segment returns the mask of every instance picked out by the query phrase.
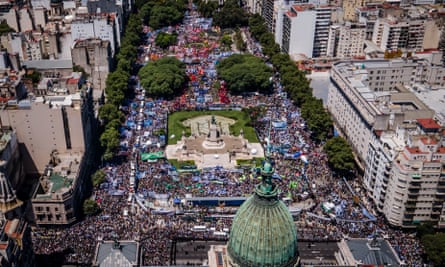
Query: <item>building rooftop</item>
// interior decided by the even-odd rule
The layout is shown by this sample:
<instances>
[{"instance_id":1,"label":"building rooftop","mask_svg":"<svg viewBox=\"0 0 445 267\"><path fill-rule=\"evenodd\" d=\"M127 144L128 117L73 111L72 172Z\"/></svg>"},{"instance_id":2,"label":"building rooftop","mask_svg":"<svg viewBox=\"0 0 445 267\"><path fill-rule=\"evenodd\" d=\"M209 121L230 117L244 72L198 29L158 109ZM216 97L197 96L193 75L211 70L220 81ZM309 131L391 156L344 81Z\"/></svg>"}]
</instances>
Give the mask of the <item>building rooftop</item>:
<instances>
[{"instance_id":1,"label":"building rooftop","mask_svg":"<svg viewBox=\"0 0 445 267\"><path fill-rule=\"evenodd\" d=\"M302 266L310 266L316 263L320 266L323 265L329 266L333 266L337 265L337 261L334 255L339 252L338 242L306 242L308 241L302 242L298 241L298 248L300 259Z\"/></svg>"},{"instance_id":2,"label":"building rooftop","mask_svg":"<svg viewBox=\"0 0 445 267\"><path fill-rule=\"evenodd\" d=\"M24 61L23 64L24 65L28 68L43 69L68 69L72 68L73 64L71 59L54 59L52 60L38 60Z\"/></svg>"},{"instance_id":3,"label":"building rooftop","mask_svg":"<svg viewBox=\"0 0 445 267\"><path fill-rule=\"evenodd\" d=\"M373 124L376 116L381 115L395 113L403 113L406 119L415 119L421 114L424 116L433 115L433 111L410 91L403 85L397 85L389 91L375 91L369 87L368 77L376 70L388 68L406 66L414 63L405 62L401 60L395 60L391 61L385 60L369 60L365 61L355 61L341 62L334 65L333 71L341 76L342 82L346 82L350 88L353 88L352 92L344 91L352 101L360 102L357 106L362 114L366 119L368 123ZM336 78L332 73L332 77Z\"/></svg>"},{"instance_id":4,"label":"building rooftop","mask_svg":"<svg viewBox=\"0 0 445 267\"><path fill-rule=\"evenodd\" d=\"M439 122L440 124L445 125L445 88L442 88L434 90L430 90L420 85L416 85L418 89L414 90L413 90L416 96L422 101L436 113L435 116Z\"/></svg>"},{"instance_id":5,"label":"building rooftop","mask_svg":"<svg viewBox=\"0 0 445 267\"><path fill-rule=\"evenodd\" d=\"M62 195L70 191L77 177L82 156L82 153L78 152L72 152L64 154L57 154L53 155L54 161L58 163L54 166L49 166L45 172L44 177L42 184L43 187L43 191L38 191L35 197L37 199L57 199L57 195Z\"/></svg>"},{"instance_id":6,"label":"building rooftop","mask_svg":"<svg viewBox=\"0 0 445 267\"><path fill-rule=\"evenodd\" d=\"M364 265L381 266L400 266L400 261L395 253L395 252L387 241L383 239L376 239L372 240L364 239L352 239L345 241L350 250L355 260L360 263Z\"/></svg>"},{"instance_id":7,"label":"building rooftop","mask_svg":"<svg viewBox=\"0 0 445 267\"><path fill-rule=\"evenodd\" d=\"M66 177L64 177L56 173L53 173L49 178L52 184L51 189L51 191L55 192L59 190L64 187L69 187L72 185L73 181L73 180Z\"/></svg>"},{"instance_id":8,"label":"building rooftop","mask_svg":"<svg viewBox=\"0 0 445 267\"><path fill-rule=\"evenodd\" d=\"M417 119L417 121L423 128L430 129L440 129L440 125L436 123L433 119L429 118L425 118L427 119Z\"/></svg>"},{"instance_id":9,"label":"building rooftop","mask_svg":"<svg viewBox=\"0 0 445 267\"><path fill-rule=\"evenodd\" d=\"M96 253L95 261L98 266L105 267L128 267L137 266L138 262L139 254L139 246L137 242L133 241L107 241L103 242L99 242Z\"/></svg>"}]
</instances>

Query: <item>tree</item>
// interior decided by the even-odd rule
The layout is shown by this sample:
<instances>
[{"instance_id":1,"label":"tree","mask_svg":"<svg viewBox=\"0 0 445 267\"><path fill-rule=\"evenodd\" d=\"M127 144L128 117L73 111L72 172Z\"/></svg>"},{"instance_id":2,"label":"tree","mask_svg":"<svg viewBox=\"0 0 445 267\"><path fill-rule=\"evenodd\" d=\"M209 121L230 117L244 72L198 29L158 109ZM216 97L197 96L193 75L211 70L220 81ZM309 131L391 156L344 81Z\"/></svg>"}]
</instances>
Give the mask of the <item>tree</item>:
<instances>
[{"instance_id":1,"label":"tree","mask_svg":"<svg viewBox=\"0 0 445 267\"><path fill-rule=\"evenodd\" d=\"M85 69L78 65L73 65L73 72L80 72L82 73L82 77L87 78L90 76L88 75L90 74L86 73Z\"/></svg>"},{"instance_id":2,"label":"tree","mask_svg":"<svg viewBox=\"0 0 445 267\"><path fill-rule=\"evenodd\" d=\"M133 59L137 53L137 47L133 44L129 44L125 42L124 41L120 49L119 50L119 54L117 55L117 59L119 60L124 59L128 59L133 60Z\"/></svg>"},{"instance_id":3,"label":"tree","mask_svg":"<svg viewBox=\"0 0 445 267\"><path fill-rule=\"evenodd\" d=\"M257 91L264 92L270 92L272 83L270 79L273 73L271 68L264 63L261 59L252 55L243 55L235 54L223 60L217 65L217 69L219 77L227 82L227 86L231 93L238 94L246 92L253 92Z\"/></svg>"},{"instance_id":4,"label":"tree","mask_svg":"<svg viewBox=\"0 0 445 267\"><path fill-rule=\"evenodd\" d=\"M15 30L8 25L6 21L2 21L0 24L0 35L2 35L6 33L15 32Z\"/></svg>"},{"instance_id":5,"label":"tree","mask_svg":"<svg viewBox=\"0 0 445 267\"><path fill-rule=\"evenodd\" d=\"M214 13L213 18L213 24L218 26L222 28L230 28L243 27L248 26L248 15L246 11L237 4L239 3L235 0L225 0L223 7L219 11Z\"/></svg>"},{"instance_id":6,"label":"tree","mask_svg":"<svg viewBox=\"0 0 445 267\"><path fill-rule=\"evenodd\" d=\"M240 51L244 52L246 49L246 45L244 41L240 30L237 30L234 37L235 40L236 48Z\"/></svg>"},{"instance_id":7,"label":"tree","mask_svg":"<svg viewBox=\"0 0 445 267\"><path fill-rule=\"evenodd\" d=\"M91 178L93 186L96 187L104 182L105 180L106 175L104 171L102 170L97 170L93 175L92 173Z\"/></svg>"},{"instance_id":8,"label":"tree","mask_svg":"<svg viewBox=\"0 0 445 267\"><path fill-rule=\"evenodd\" d=\"M123 119L123 115L116 105L109 103L107 103L100 107L99 112L99 119L101 119L102 120L104 124L106 124L113 120L117 119L119 120Z\"/></svg>"},{"instance_id":9,"label":"tree","mask_svg":"<svg viewBox=\"0 0 445 267\"><path fill-rule=\"evenodd\" d=\"M264 18L259 14L253 14L249 19L249 27L250 31L252 34L252 36L258 40L260 39L261 35L262 35L268 32L266 24Z\"/></svg>"},{"instance_id":10,"label":"tree","mask_svg":"<svg viewBox=\"0 0 445 267\"><path fill-rule=\"evenodd\" d=\"M179 10L173 6L163 5L157 5L152 8L152 9L150 13L149 22L149 26L150 26L154 29L159 29L166 26L172 26L177 24L181 22L183 18L183 14L182 10Z\"/></svg>"},{"instance_id":11,"label":"tree","mask_svg":"<svg viewBox=\"0 0 445 267\"><path fill-rule=\"evenodd\" d=\"M172 45L176 44L177 40L177 34L175 33L171 34L163 32L160 32L156 37L155 41L156 45L162 48L163 49L165 49Z\"/></svg>"},{"instance_id":12,"label":"tree","mask_svg":"<svg viewBox=\"0 0 445 267\"><path fill-rule=\"evenodd\" d=\"M327 141L323 148L326 153L328 157L328 163L330 166L337 174L345 176L349 176L351 172L355 167L355 163L351 148L347 141L343 138L338 136L332 138Z\"/></svg>"},{"instance_id":13,"label":"tree","mask_svg":"<svg viewBox=\"0 0 445 267\"><path fill-rule=\"evenodd\" d=\"M432 223L428 221L426 221L417 226L416 230L417 234L416 234L418 238L421 238L426 235L433 235L435 232L435 230Z\"/></svg>"},{"instance_id":14,"label":"tree","mask_svg":"<svg viewBox=\"0 0 445 267\"><path fill-rule=\"evenodd\" d=\"M24 77L32 80L33 86L38 86L36 85L40 82L42 74L38 71L34 69L28 69Z\"/></svg>"},{"instance_id":15,"label":"tree","mask_svg":"<svg viewBox=\"0 0 445 267\"><path fill-rule=\"evenodd\" d=\"M421 238L421 242L424 247L424 250L426 254L428 260L435 266L445 266L445 233L438 233L434 234L428 234L424 236Z\"/></svg>"},{"instance_id":16,"label":"tree","mask_svg":"<svg viewBox=\"0 0 445 267\"><path fill-rule=\"evenodd\" d=\"M212 16L214 12L218 7L218 2L216 1L201 1L201 0L197 2L198 11L203 17L208 18L212 17Z\"/></svg>"},{"instance_id":17,"label":"tree","mask_svg":"<svg viewBox=\"0 0 445 267\"><path fill-rule=\"evenodd\" d=\"M100 209L98 205L95 200L90 199L86 199L83 204L83 211L85 215L91 215L95 214L100 211Z\"/></svg>"},{"instance_id":18,"label":"tree","mask_svg":"<svg viewBox=\"0 0 445 267\"><path fill-rule=\"evenodd\" d=\"M119 133L117 129L113 127L107 127L100 137L100 141L101 145L105 148L106 152L105 152L107 155L104 154L104 159L107 160L111 159L116 151L120 144L119 135Z\"/></svg>"},{"instance_id":19,"label":"tree","mask_svg":"<svg viewBox=\"0 0 445 267\"><path fill-rule=\"evenodd\" d=\"M146 90L149 95L157 97L171 98L179 93L183 88L187 78L185 74L185 64L174 57L164 57L159 60L150 62L139 70L139 77L141 77L140 83Z\"/></svg>"},{"instance_id":20,"label":"tree","mask_svg":"<svg viewBox=\"0 0 445 267\"><path fill-rule=\"evenodd\" d=\"M220 39L220 43L223 49L230 50L233 43L233 42L232 38L230 34L224 34Z\"/></svg>"},{"instance_id":21,"label":"tree","mask_svg":"<svg viewBox=\"0 0 445 267\"><path fill-rule=\"evenodd\" d=\"M306 93L300 92L301 96L298 95L293 97L303 98L304 99L301 110L302 117L306 120L307 126L310 130L313 138L318 141L322 141L326 140L332 129L332 122L330 116L324 109L322 100L316 98L311 96L309 98ZM294 91L293 94L297 94L299 93Z\"/></svg>"}]
</instances>

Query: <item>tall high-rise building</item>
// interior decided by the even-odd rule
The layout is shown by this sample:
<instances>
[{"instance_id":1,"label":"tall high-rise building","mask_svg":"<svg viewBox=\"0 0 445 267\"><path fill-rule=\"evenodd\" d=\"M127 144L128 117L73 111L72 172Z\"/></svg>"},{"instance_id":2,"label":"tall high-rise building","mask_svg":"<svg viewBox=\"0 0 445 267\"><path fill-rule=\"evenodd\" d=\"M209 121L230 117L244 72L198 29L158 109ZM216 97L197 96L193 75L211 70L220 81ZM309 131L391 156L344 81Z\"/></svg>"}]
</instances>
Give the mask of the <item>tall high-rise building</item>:
<instances>
[{"instance_id":1,"label":"tall high-rise building","mask_svg":"<svg viewBox=\"0 0 445 267\"><path fill-rule=\"evenodd\" d=\"M389 176L385 199L383 208L383 212L388 221L393 225L404 227L415 227L422 222L430 222L440 227L445 227L445 148L444 129L431 118L424 118L415 120L416 128L407 134L404 146L397 153L392 163L392 168Z\"/></svg>"},{"instance_id":2,"label":"tall high-rise building","mask_svg":"<svg viewBox=\"0 0 445 267\"><path fill-rule=\"evenodd\" d=\"M324 6L315 7L312 5L293 5L288 12L284 16L282 36L282 50L290 55L302 54L308 57L313 58L319 57L327 55L327 50L329 34L329 30L331 22L332 7ZM306 38L302 38L303 35Z\"/></svg>"},{"instance_id":3,"label":"tall high-rise building","mask_svg":"<svg viewBox=\"0 0 445 267\"><path fill-rule=\"evenodd\" d=\"M360 57L364 56L364 43L366 35L366 29L364 24L360 24L347 22L345 25L331 25L329 33L329 38L327 50L327 56L333 57L344 58L349 58Z\"/></svg>"},{"instance_id":4,"label":"tall high-rise building","mask_svg":"<svg viewBox=\"0 0 445 267\"><path fill-rule=\"evenodd\" d=\"M375 24L372 41L384 51L395 51L399 49L413 52L414 51L423 51L423 46L425 31L425 23L424 19L398 19L393 17L392 17L378 19Z\"/></svg>"}]
</instances>

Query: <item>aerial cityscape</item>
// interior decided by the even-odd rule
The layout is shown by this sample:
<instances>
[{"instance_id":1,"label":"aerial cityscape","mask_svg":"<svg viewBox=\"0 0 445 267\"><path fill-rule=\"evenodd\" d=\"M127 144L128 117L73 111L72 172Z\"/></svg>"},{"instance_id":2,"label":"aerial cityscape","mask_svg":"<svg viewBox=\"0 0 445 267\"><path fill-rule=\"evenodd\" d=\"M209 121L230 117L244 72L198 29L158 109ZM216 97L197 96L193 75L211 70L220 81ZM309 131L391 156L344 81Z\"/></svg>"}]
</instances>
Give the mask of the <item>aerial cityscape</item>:
<instances>
[{"instance_id":1,"label":"aerial cityscape","mask_svg":"<svg viewBox=\"0 0 445 267\"><path fill-rule=\"evenodd\" d=\"M118 0L32 0L28 1L0 0L0 267L72 267L206 266L213 267L377 266L445 267L445 69L445 7L440 0L310 0L298 1L276 0Z\"/></svg>"}]
</instances>

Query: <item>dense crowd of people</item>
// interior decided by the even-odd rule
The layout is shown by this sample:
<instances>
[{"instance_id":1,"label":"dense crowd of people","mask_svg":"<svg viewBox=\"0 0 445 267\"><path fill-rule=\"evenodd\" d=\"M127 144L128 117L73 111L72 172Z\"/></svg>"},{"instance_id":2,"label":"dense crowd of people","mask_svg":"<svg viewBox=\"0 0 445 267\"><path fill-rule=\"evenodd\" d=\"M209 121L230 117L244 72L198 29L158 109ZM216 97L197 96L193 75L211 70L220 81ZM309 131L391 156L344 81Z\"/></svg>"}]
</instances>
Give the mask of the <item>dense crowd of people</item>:
<instances>
[{"instance_id":1,"label":"dense crowd of people","mask_svg":"<svg viewBox=\"0 0 445 267\"><path fill-rule=\"evenodd\" d=\"M368 237L376 235L385 236L408 266L421 266L421 248L416 238L405 232L388 227L382 218L374 214L371 201L367 201L359 181L349 181L334 176L328 166L326 154L322 151L322 145L313 142L297 107L287 98L281 86L278 73L273 80L274 90L270 95L253 94L249 96L230 96L227 92L223 93L213 86L217 80L215 64L223 58L229 56L231 52L221 50L217 38L204 34L209 27L208 22L192 12L184 19L184 24L175 28L178 33L178 45L171 50L182 60L192 59L187 65L187 73L190 79L187 92L171 101L147 99L143 88L135 86L136 98L126 107L122 108L126 115L126 122L121 128L121 145L119 154L128 158L121 164L110 162L103 166L107 181L94 191L94 196L101 209L100 214L87 217L73 226L63 229L36 228L33 234L34 251L38 254L50 255L56 252L66 251L66 262L89 265L93 260L96 246L100 240L136 240L141 241L144 265L166 265L170 263L171 240L182 238L227 240L227 235L214 235L229 230L233 216L214 216L218 214L230 213L230 209L221 205L212 210L207 207L191 206L183 202L175 202L188 196L201 197L223 197L248 196L253 192L254 186L261 182L257 168L228 170L217 166L200 171L180 173L164 158L148 161L141 160L141 153L161 152L170 137L166 136L168 114L178 110L194 110L211 109L217 103L227 102L220 107L248 107L263 106L262 114L253 123L259 139L268 152L276 172L274 183L279 187L280 195L292 207L303 201L311 200L296 218L296 222L299 239L316 241L329 240L339 240L345 237ZM155 32L146 35L150 49L145 51L140 60L162 53L154 44ZM243 30L249 49L260 56L260 46ZM208 231L193 231L195 225L205 226ZM155 214L154 210L164 210L169 212ZM158 198L162 196L165 201L161 203ZM133 175L136 181L130 181ZM221 101L225 97L229 99Z\"/></svg>"}]
</instances>

